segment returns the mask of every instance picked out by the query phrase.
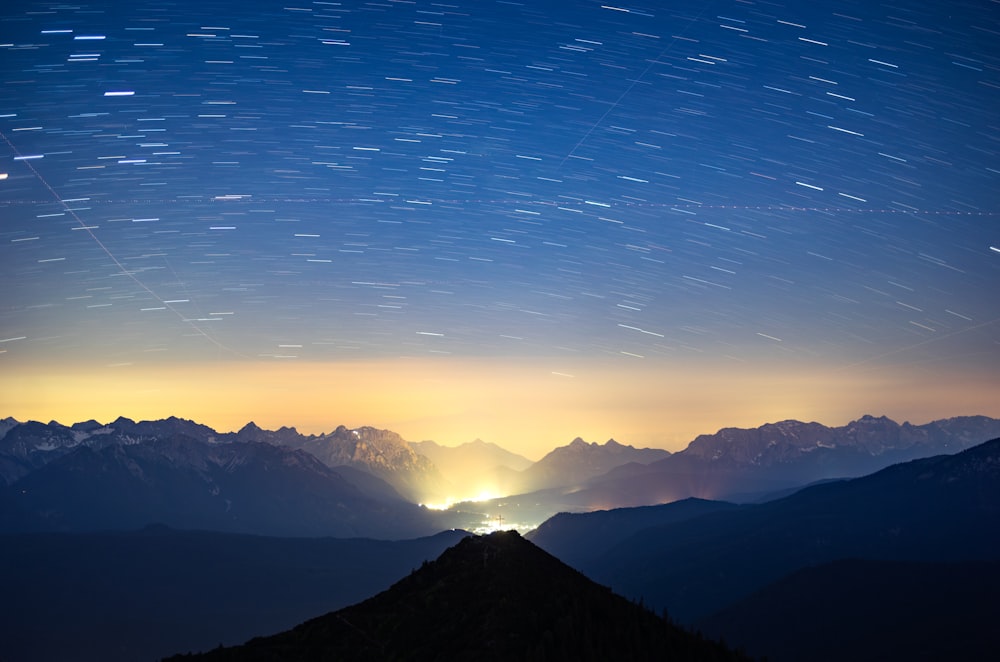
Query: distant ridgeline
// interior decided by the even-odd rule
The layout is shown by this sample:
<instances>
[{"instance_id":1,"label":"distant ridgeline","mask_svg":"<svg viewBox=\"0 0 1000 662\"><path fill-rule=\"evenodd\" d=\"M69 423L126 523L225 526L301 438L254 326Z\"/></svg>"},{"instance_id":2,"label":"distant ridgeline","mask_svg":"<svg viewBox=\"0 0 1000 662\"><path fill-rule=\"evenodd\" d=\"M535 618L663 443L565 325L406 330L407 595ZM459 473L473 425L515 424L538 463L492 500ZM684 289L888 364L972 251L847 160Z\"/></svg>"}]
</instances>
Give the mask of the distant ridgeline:
<instances>
[{"instance_id":1,"label":"distant ridgeline","mask_svg":"<svg viewBox=\"0 0 1000 662\"><path fill-rule=\"evenodd\" d=\"M55 423L0 421L0 483L0 531L58 531L131 530L156 522L174 527L275 535L313 535L397 537L428 535L445 528L468 527L484 514L503 513L507 521L539 523L559 511L583 511L666 503L690 497L747 501L765 499L819 480L863 475L900 461L960 450L1000 435L1000 420L977 416L946 419L918 426L867 416L840 428L791 420L747 430L730 428L696 438L685 450L672 454L660 449L639 449L610 440L602 445L577 439L533 463L493 444L476 441L452 449L429 442L409 443L394 432L367 427L352 429L341 426L326 435L303 435L290 427L268 432L251 423L236 433L219 433L204 425L178 418L141 422L120 418L106 425L92 421L66 426ZM452 502L476 485L493 494L531 494L524 497L461 505L443 513L417 508L414 504Z\"/></svg>"}]
</instances>

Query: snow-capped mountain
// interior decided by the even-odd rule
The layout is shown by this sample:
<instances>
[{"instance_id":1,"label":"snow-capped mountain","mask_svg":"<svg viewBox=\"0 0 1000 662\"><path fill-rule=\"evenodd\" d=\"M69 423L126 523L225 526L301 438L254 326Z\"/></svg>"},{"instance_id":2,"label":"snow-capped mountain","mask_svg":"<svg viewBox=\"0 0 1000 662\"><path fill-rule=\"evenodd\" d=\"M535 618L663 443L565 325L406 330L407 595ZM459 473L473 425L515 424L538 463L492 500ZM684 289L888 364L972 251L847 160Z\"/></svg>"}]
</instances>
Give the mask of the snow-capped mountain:
<instances>
[{"instance_id":1,"label":"snow-capped mountain","mask_svg":"<svg viewBox=\"0 0 1000 662\"><path fill-rule=\"evenodd\" d=\"M181 529L197 529L275 535L366 536L392 538L431 534L444 527L435 514L395 496L390 489L373 490L360 486L306 452L260 442L210 443L180 434L170 434L138 443L109 443L97 448L81 443L7 487L0 506L0 531L80 531L137 529L155 522Z\"/></svg>"},{"instance_id":2,"label":"snow-capped mountain","mask_svg":"<svg viewBox=\"0 0 1000 662\"><path fill-rule=\"evenodd\" d=\"M0 481L9 484L79 447L99 450L111 445L143 444L175 435L182 435L206 444L263 443L309 452L328 467L349 466L363 470L389 483L404 496L414 501L433 499L447 491L446 483L430 460L414 452L406 441L394 432L367 427L350 430L342 425L329 434L303 435L294 428L283 427L276 431L263 430L251 422L237 433L220 433L209 427L189 420L173 417L161 420L138 422L122 417L106 425L91 421L66 426L56 422L44 423L32 421L21 423L5 418L0 431L7 430L0 438Z\"/></svg>"}]
</instances>

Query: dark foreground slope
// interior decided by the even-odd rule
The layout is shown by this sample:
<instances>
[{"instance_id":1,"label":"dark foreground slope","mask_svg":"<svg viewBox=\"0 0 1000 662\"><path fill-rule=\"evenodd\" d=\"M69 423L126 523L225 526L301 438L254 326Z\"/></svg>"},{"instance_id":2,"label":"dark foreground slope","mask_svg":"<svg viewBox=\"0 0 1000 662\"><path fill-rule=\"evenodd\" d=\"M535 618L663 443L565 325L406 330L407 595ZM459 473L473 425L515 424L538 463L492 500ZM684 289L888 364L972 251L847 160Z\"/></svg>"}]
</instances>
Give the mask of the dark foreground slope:
<instances>
[{"instance_id":1,"label":"dark foreground slope","mask_svg":"<svg viewBox=\"0 0 1000 662\"><path fill-rule=\"evenodd\" d=\"M245 645L194 656L180 656L171 659L228 660L607 660L728 660L736 657L717 644L674 627L643 608L594 583L512 531L466 538L386 591L359 604L316 618L280 635L252 640Z\"/></svg>"},{"instance_id":2,"label":"dark foreground slope","mask_svg":"<svg viewBox=\"0 0 1000 662\"><path fill-rule=\"evenodd\" d=\"M802 569L699 622L699 628L755 655L766 655L771 662L809 660L813 662L903 660L993 660L1000 649L1000 600L1000 561L976 561L940 563L905 561L882 561L851 559Z\"/></svg>"},{"instance_id":3,"label":"dark foreground slope","mask_svg":"<svg viewBox=\"0 0 1000 662\"><path fill-rule=\"evenodd\" d=\"M0 535L0 566L3 576L0 593L0 659L4 662L37 662L73 660L77 662L147 662L180 651L240 643L257 634L279 632L315 615L353 604L390 586L396 580L459 541L465 533L452 531L425 538L392 542L366 539L286 538L172 530L156 526L140 532Z\"/></svg>"}]
</instances>

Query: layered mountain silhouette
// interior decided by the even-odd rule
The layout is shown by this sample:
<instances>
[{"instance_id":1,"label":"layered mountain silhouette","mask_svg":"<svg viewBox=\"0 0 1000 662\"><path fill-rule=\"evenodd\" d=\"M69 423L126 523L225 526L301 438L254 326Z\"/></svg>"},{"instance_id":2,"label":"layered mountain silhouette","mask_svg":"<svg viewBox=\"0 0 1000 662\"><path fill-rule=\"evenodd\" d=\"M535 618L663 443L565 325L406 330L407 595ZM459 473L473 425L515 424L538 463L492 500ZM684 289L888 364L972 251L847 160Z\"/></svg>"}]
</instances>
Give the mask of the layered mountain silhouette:
<instances>
[{"instance_id":1,"label":"layered mountain silhouette","mask_svg":"<svg viewBox=\"0 0 1000 662\"><path fill-rule=\"evenodd\" d=\"M306 622L288 632L252 640L242 646L218 649L201 655L179 656L171 660L497 660L718 660L741 659L720 645L679 629L641 607L596 584L512 531L467 537L384 592L361 603Z\"/></svg>"},{"instance_id":2,"label":"layered mountain silhouette","mask_svg":"<svg viewBox=\"0 0 1000 662\"><path fill-rule=\"evenodd\" d=\"M18 480L0 501L0 531L88 531L137 529L151 523L161 523L178 528L280 535L368 536L392 539L429 535L446 527L437 514L407 502L373 476L353 476L355 483L306 452L257 442L233 443L206 443L178 433L165 432L167 436L153 437L133 444L113 443L96 448L80 444Z\"/></svg>"},{"instance_id":3,"label":"layered mountain silhouette","mask_svg":"<svg viewBox=\"0 0 1000 662\"><path fill-rule=\"evenodd\" d=\"M673 502L690 497L752 501L815 481L863 474L903 459L961 449L1000 434L1000 421L984 417L958 417L918 426L867 416L840 428L789 421L747 430L729 429L696 438L685 450L672 454L656 449L638 449L609 440L605 445L575 440L524 469L500 468L492 473L514 496L479 504L462 504L436 519L399 505L401 501L433 502L456 493L435 463L394 432L368 427L352 429L341 426L324 435L304 435L290 427L268 432L251 423L236 433L219 433L204 425L178 418L137 422L122 417L108 424L89 421L68 425L0 420L0 477L9 490L0 489L0 530L83 530L93 526L131 528L162 520L181 528L200 527L281 535L368 535L397 537L432 533L425 525L435 521L440 528L475 526L485 513L502 513L508 522L540 522L558 511L578 512ZM478 457L482 463L518 457L483 442L448 450L427 441L420 447L440 457ZM263 482L276 492L263 499L243 478L266 470L269 462L284 467ZM109 471L115 465L118 477L87 494L89 471ZM481 482L471 470L450 475ZM67 487L74 484L85 494L79 500ZM171 448L166 439L190 441ZM304 451L318 463L293 455ZM165 462L163 470L142 464ZM72 473L72 480L59 479L60 472ZM192 509L179 518L184 506Z\"/></svg>"},{"instance_id":4,"label":"layered mountain silhouette","mask_svg":"<svg viewBox=\"0 0 1000 662\"><path fill-rule=\"evenodd\" d=\"M868 476L810 487L785 498L761 504L729 508L641 530L625 538L596 558L582 558L578 567L588 575L629 597L642 598L656 609L664 608L681 621L690 622L708 615L800 569L837 560L854 558L884 560L949 562L954 561L1000 560L1000 452L1000 438L952 455L936 456L895 465ZM561 524L565 537L541 528L536 540L553 550L568 548L581 538L581 531ZM594 518L591 533L595 539L608 524L590 515L571 515L563 518ZM632 515L609 513L605 518L620 521Z\"/></svg>"},{"instance_id":5,"label":"layered mountain silhouette","mask_svg":"<svg viewBox=\"0 0 1000 662\"><path fill-rule=\"evenodd\" d=\"M463 539L465 532L448 531L429 537L403 541L321 538L281 538L207 532L178 531L154 525L138 532L0 535L0 567L5 568L0 603L0 658L7 661L141 662L155 660L182 650L197 650L241 643L256 635L282 631L316 615L353 604L389 587L392 583Z\"/></svg>"},{"instance_id":6,"label":"layered mountain silhouette","mask_svg":"<svg viewBox=\"0 0 1000 662\"><path fill-rule=\"evenodd\" d=\"M786 421L750 429L726 428L715 434L698 436L686 449L648 464L626 463L576 486L544 490L504 502L531 504L537 510L580 512L667 503L691 497L742 502L760 501L820 481L865 475L899 462L944 453L952 453L1000 436L1000 420L980 416L958 417L921 425L899 424L885 417L865 416L842 427L829 427L814 423Z\"/></svg>"}]
</instances>

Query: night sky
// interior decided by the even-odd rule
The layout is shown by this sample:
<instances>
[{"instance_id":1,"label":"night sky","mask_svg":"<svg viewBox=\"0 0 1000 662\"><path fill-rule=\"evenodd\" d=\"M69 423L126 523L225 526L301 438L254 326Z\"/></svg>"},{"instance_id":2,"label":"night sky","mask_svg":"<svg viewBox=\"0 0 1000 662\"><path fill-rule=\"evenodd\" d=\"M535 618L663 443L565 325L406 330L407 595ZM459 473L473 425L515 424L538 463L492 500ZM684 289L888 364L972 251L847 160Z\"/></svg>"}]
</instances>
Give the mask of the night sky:
<instances>
[{"instance_id":1,"label":"night sky","mask_svg":"<svg viewBox=\"0 0 1000 662\"><path fill-rule=\"evenodd\" d=\"M920 423L949 415L1000 412L1000 4L993 2L681 2L614 5L597 2L332 2L184 0L180 2L3 3L0 30L0 415L64 422L178 415L228 430L248 422L320 433L341 424L387 427L409 438L458 443L480 437L533 457L574 437L677 448L701 432L793 418L839 425L868 412Z\"/></svg>"}]
</instances>

